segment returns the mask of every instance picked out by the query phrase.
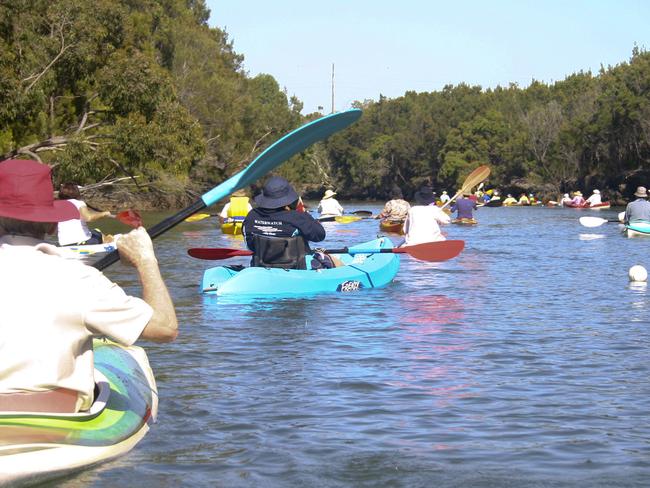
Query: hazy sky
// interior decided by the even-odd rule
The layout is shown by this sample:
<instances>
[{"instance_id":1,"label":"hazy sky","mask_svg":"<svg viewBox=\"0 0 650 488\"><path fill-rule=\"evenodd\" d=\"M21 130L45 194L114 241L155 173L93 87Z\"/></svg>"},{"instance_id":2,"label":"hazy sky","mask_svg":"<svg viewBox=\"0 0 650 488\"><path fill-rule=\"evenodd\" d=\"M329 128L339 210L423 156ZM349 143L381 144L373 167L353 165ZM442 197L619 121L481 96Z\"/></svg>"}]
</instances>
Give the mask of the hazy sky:
<instances>
[{"instance_id":1,"label":"hazy sky","mask_svg":"<svg viewBox=\"0 0 650 488\"><path fill-rule=\"evenodd\" d=\"M244 66L251 76L261 73L270 73L290 95L295 95L304 102L303 114L315 111L321 105L326 113L331 110L331 69L334 62L335 110L345 110L354 100L377 99L380 94L393 98L403 95L405 91L436 91L448 84L466 83L484 87L507 86L511 81L524 88L534 79L551 83L580 70L597 72L601 65L608 66L629 60L635 42L639 47L650 49L650 0L445 0L206 0L211 11L210 24L226 30L234 44L235 51L245 56Z\"/></svg>"}]
</instances>

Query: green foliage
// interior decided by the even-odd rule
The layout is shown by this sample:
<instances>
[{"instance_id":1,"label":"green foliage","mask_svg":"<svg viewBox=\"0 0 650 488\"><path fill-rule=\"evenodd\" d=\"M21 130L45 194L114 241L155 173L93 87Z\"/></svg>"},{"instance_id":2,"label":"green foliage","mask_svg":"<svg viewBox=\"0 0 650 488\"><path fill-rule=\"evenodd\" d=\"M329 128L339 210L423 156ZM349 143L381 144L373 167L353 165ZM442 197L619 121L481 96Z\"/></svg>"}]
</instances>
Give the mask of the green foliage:
<instances>
[{"instance_id":1,"label":"green foliage","mask_svg":"<svg viewBox=\"0 0 650 488\"><path fill-rule=\"evenodd\" d=\"M15 0L0 2L0 152L6 157L35 157L54 165L56 178L88 183L129 175L138 176L139 187L152 194L175 193L168 201L179 202L186 189L201 191L242 169L266 147L291 130L321 114L301 115L302 101L288 95L269 73L250 77L243 68L243 55L235 52L227 32L207 25L209 13L204 0ZM301 190L317 192L333 186L342 198L385 198L398 185L408 199L425 182L439 188L457 187L476 166L487 163L492 169L489 185L513 188L542 187L565 191L590 180L615 187L628 175L650 168L650 54L635 47L629 60L612 67L602 68L598 74L579 72L551 85L535 81L523 89L514 84L487 90L465 84L444 86L440 91L420 93L409 91L399 98L354 102L365 114L354 126L292 158L278 170Z\"/></svg>"}]
</instances>

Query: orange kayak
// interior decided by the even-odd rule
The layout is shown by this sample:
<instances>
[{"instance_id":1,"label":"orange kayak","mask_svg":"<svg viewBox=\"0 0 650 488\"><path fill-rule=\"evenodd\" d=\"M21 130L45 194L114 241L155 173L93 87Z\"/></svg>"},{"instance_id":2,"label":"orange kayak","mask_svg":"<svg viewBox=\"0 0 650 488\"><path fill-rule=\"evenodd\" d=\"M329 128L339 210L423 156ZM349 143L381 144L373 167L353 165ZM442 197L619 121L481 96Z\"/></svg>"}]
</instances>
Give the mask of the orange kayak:
<instances>
[{"instance_id":1,"label":"orange kayak","mask_svg":"<svg viewBox=\"0 0 650 488\"><path fill-rule=\"evenodd\" d=\"M403 228L404 222L400 221L380 220L380 230L392 233L403 234Z\"/></svg>"}]
</instances>

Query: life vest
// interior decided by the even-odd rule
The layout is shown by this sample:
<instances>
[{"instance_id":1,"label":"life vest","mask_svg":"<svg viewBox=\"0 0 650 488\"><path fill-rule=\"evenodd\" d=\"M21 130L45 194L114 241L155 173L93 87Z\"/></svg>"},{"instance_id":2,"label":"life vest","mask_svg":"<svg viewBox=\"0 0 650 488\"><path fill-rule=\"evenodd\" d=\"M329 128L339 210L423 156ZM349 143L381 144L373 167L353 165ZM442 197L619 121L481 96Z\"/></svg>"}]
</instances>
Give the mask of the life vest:
<instances>
[{"instance_id":1,"label":"life vest","mask_svg":"<svg viewBox=\"0 0 650 488\"><path fill-rule=\"evenodd\" d=\"M273 237L254 234L253 236L254 254L251 262L251 266L272 268L297 269L306 269L306 262L305 255L310 251L302 236L288 237Z\"/></svg>"},{"instance_id":2,"label":"life vest","mask_svg":"<svg viewBox=\"0 0 650 488\"><path fill-rule=\"evenodd\" d=\"M227 212L229 218L240 217L244 217L248 214L249 210L249 197L234 197L234 196L230 198L230 205Z\"/></svg>"}]
</instances>

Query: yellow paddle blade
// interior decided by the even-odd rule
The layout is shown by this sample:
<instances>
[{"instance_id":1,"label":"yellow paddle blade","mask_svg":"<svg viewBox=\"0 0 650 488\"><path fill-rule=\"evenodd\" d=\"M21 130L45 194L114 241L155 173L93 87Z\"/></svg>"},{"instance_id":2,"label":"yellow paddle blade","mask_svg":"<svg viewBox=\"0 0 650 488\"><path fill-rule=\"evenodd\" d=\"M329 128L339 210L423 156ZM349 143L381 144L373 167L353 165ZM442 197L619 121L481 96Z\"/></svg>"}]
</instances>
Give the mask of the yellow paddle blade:
<instances>
[{"instance_id":1,"label":"yellow paddle blade","mask_svg":"<svg viewBox=\"0 0 650 488\"><path fill-rule=\"evenodd\" d=\"M335 221L339 223L349 223L361 220L361 217L355 216L335 216Z\"/></svg>"},{"instance_id":2,"label":"yellow paddle blade","mask_svg":"<svg viewBox=\"0 0 650 488\"><path fill-rule=\"evenodd\" d=\"M462 192L467 191L476 186L482 182L488 177L490 173L490 169L486 164L475 169L466 179L461 188Z\"/></svg>"},{"instance_id":3,"label":"yellow paddle blade","mask_svg":"<svg viewBox=\"0 0 650 488\"><path fill-rule=\"evenodd\" d=\"M490 173L490 169L486 164L475 169L465 180L460 190L448 201L440 208L444 209L452 203L455 199L475 186L482 182L488 177Z\"/></svg>"},{"instance_id":4,"label":"yellow paddle blade","mask_svg":"<svg viewBox=\"0 0 650 488\"><path fill-rule=\"evenodd\" d=\"M194 222L202 220L211 216L210 214L206 213L198 213L186 218L185 221L188 222Z\"/></svg>"}]
</instances>

